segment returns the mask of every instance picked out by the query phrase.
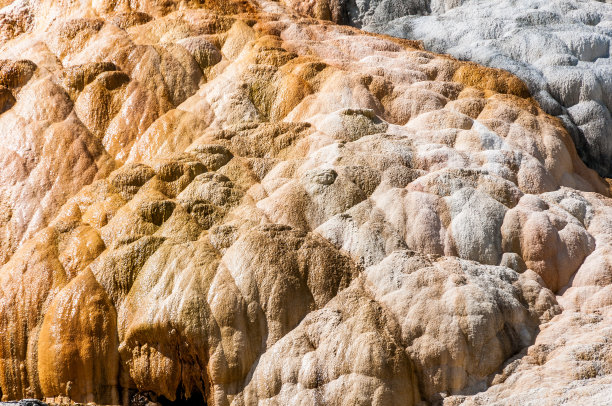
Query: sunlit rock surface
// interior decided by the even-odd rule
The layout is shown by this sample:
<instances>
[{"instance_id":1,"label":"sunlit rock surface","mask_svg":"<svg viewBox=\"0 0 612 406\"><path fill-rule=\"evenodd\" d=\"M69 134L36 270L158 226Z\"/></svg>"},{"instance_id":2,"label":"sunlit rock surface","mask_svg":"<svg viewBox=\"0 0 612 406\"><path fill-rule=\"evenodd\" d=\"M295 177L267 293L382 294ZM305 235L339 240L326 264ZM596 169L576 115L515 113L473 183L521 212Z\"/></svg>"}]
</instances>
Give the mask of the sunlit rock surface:
<instances>
[{"instance_id":1,"label":"sunlit rock surface","mask_svg":"<svg viewBox=\"0 0 612 406\"><path fill-rule=\"evenodd\" d=\"M289 6L303 13L363 28L368 31L383 33L399 37L422 40L427 49L437 52L448 53L460 59L473 61L488 66L508 70L524 80L534 97L545 111L562 119L569 130L583 160L603 176L612 177L612 61L610 57L612 38L612 2L589 0L483 0L371 0L367 1L323 0L308 1L296 0L282 0Z\"/></svg>"},{"instance_id":2,"label":"sunlit rock surface","mask_svg":"<svg viewBox=\"0 0 612 406\"><path fill-rule=\"evenodd\" d=\"M101 404L137 404L135 398L162 402L202 398L210 405L294 404L407 405L441 402L517 402L542 398L594 401L610 393L609 309L612 304L612 203L609 183L583 164L563 123L543 111L520 79L508 73L424 51L418 43L370 34L298 15L275 2L64 2L18 2L5 7L0 53L4 103L0 121L2 263L0 270L0 391L3 401L31 398Z\"/></svg>"}]
</instances>

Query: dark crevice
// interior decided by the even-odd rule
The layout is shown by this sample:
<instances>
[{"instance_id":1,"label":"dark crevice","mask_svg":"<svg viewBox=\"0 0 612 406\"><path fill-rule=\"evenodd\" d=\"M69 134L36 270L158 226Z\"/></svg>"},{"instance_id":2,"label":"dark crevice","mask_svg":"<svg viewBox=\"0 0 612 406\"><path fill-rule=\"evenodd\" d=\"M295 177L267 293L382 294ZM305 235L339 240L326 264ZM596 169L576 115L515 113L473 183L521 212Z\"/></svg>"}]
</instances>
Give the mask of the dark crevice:
<instances>
[{"instance_id":1,"label":"dark crevice","mask_svg":"<svg viewBox=\"0 0 612 406\"><path fill-rule=\"evenodd\" d=\"M159 396L152 392L141 392L134 390L130 390L129 402L129 406L152 406L151 404L159 406L207 406L207 403L204 394L196 388L192 389L189 397L186 397L184 389L182 386L177 389L176 397L174 401L170 400L164 396Z\"/></svg>"},{"instance_id":2,"label":"dark crevice","mask_svg":"<svg viewBox=\"0 0 612 406\"><path fill-rule=\"evenodd\" d=\"M176 397L176 401L171 401L163 396L158 396L157 402L163 406L206 406L207 403L203 395L199 390L194 388L191 392L189 398L186 398L184 391L181 386L177 391Z\"/></svg>"}]
</instances>

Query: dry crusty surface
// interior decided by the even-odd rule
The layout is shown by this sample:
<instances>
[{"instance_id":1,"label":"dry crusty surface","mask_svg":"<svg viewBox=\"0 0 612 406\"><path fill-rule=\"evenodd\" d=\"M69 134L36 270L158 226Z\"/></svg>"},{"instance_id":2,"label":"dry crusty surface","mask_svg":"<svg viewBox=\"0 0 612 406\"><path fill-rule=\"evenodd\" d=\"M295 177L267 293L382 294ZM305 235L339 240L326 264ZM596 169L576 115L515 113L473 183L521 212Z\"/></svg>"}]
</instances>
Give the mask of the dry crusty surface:
<instances>
[{"instance_id":1,"label":"dry crusty surface","mask_svg":"<svg viewBox=\"0 0 612 406\"><path fill-rule=\"evenodd\" d=\"M422 40L427 49L442 53L448 53L460 59L510 71L523 80L544 111L562 119L572 138L583 161L602 176L612 177L612 45L612 0L280 0L288 6L306 14L361 28L365 30L410 39Z\"/></svg>"},{"instance_id":2,"label":"dry crusty surface","mask_svg":"<svg viewBox=\"0 0 612 406\"><path fill-rule=\"evenodd\" d=\"M273 2L207 0L200 2L18 0L0 11L0 140L0 262L0 391L3 401L31 397L114 404L127 403L134 390L152 399L176 400L201 394L210 405L293 405L540 404L606 404L612 389L612 202L609 184L583 165L562 122L542 111L519 79L505 72L426 52L416 43L379 36L295 15Z\"/></svg>"}]
</instances>

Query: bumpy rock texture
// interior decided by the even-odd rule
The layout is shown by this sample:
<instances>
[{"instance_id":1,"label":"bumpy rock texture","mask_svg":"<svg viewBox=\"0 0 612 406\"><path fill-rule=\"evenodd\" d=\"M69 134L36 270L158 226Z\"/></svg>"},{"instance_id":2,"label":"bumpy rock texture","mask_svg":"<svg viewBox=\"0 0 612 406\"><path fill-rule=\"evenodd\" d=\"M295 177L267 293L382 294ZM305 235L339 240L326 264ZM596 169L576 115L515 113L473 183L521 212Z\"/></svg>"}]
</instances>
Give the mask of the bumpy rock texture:
<instances>
[{"instance_id":1,"label":"bumpy rock texture","mask_svg":"<svg viewBox=\"0 0 612 406\"><path fill-rule=\"evenodd\" d=\"M612 271L612 202L609 184L582 163L563 123L543 111L520 79L508 73L424 51L418 43L381 36L296 15L278 3L262 1L149 2L145 3L19 1L4 8L0 52L3 96L0 192L2 234L0 280L0 391L3 401L31 397L125 405L137 398L163 401L204 398L209 405L294 404L400 405L517 402L542 398L588 402L606 399L611 387Z\"/></svg>"},{"instance_id":2,"label":"bumpy rock texture","mask_svg":"<svg viewBox=\"0 0 612 406\"><path fill-rule=\"evenodd\" d=\"M610 56L612 40L612 2L605 3L592 0L484 0L373 0L369 1L319 0L313 1L283 0L289 5L300 12L377 32L405 38L423 40L427 49L450 54L460 59L473 61L488 66L508 70L524 80L534 97L545 111L562 119L572 136L582 159L603 176L612 177L612 60Z\"/></svg>"}]
</instances>

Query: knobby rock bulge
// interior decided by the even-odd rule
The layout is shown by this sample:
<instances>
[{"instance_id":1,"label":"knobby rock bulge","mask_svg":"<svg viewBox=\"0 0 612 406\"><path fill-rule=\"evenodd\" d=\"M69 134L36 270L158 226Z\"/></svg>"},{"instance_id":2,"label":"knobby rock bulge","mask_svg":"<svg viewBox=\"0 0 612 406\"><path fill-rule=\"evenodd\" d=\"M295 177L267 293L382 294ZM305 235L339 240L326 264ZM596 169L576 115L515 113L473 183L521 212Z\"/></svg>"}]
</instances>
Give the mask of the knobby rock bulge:
<instances>
[{"instance_id":1,"label":"knobby rock bulge","mask_svg":"<svg viewBox=\"0 0 612 406\"><path fill-rule=\"evenodd\" d=\"M0 392L3 401L31 398L118 405L130 403L138 393L152 400L180 401L200 396L210 405L387 405L515 403L535 399L595 402L605 400L612 384L612 205L610 183L585 166L561 120L545 113L520 79L506 72L428 52L417 42L397 39L306 17L279 3L265 0L181 2L16 0L0 10L0 332Z\"/></svg>"}]
</instances>

